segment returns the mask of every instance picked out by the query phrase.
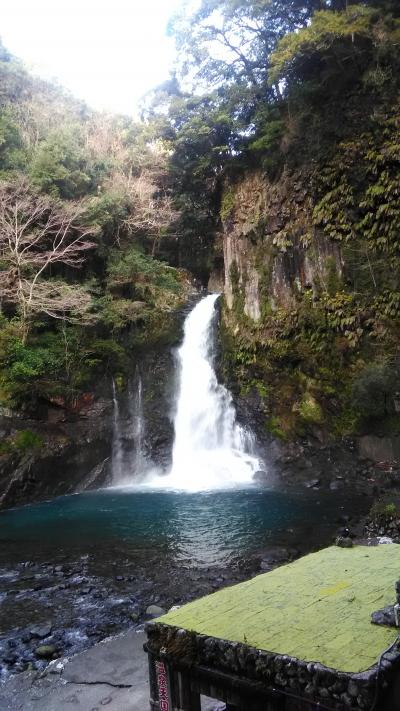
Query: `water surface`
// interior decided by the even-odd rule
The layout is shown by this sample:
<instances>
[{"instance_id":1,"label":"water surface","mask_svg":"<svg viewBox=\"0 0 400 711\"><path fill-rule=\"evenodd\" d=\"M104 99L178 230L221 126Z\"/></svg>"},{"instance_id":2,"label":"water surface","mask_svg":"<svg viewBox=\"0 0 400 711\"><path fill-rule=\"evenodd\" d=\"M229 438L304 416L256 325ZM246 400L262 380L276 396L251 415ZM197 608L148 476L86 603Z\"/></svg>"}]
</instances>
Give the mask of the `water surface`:
<instances>
[{"instance_id":1,"label":"water surface","mask_svg":"<svg viewBox=\"0 0 400 711\"><path fill-rule=\"evenodd\" d=\"M51 501L0 512L0 565L25 560L55 560L59 557L72 557L87 552L94 553L103 558L116 552L135 557L150 550L162 551L176 561L196 566L227 563L232 556L248 554L298 534L298 544L313 530L318 532L318 542L326 540L332 527L342 512L350 513L360 507L356 497L350 504L347 497L334 492L321 496L320 492L286 492L255 488L191 493L168 491L141 491L125 489L106 490L58 498Z\"/></svg>"}]
</instances>

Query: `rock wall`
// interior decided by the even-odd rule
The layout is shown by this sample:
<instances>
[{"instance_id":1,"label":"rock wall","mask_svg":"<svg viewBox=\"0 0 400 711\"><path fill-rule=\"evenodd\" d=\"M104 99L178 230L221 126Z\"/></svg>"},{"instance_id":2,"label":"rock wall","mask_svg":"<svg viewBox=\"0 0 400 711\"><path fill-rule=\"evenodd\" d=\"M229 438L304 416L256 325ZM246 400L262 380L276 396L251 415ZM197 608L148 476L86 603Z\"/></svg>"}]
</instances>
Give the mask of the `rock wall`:
<instances>
[{"instance_id":1,"label":"rock wall","mask_svg":"<svg viewBox=\"0 0 400 711\"><path fill-rule=\"evenodd\" d=\"M229 310L233 310L235 297L241 297L243 313L255 322L260 320L264 309L290 308L299 292L309 288L316 294L321 285L325 286L333 270L340 279L343 269L342 259L338 245L329 240L312 225L313 192L309 177L303 173L290 173L286 171L277 183L272 184L259 172L249 174L237 184L226 186L223 201L229 207L222 210L223 228L224 280L225 301Z\"/></svg>"},{"instance_id":2,"label":"rock wall","mask_svg":"<svg viewBox=\"0 0 400 711\"><path fill-rule=\"evenodd\" d=\"M0 417L0 428L2 436L12 437L21 432L31 431L41 438L41 445L25 451L16 451L7 456L0 456L0 508L6 508L106 485L111 481L112 412L110 402L104 399L99 399L82 415L69 420L66 415L64 421L56 423L21 418L15 419L9 415Z\"/></svg>"},{"instance_id":3,"label":"rock wall","mask_svg":"<svg viewBox=\"0 0 400 711\"><path fill-rule=\"evenodd\" d=\"M30 417L6 409L0 410L0 441L11 443L9 449L0 450L0 509L109 485L113 481L112 462L112 449L114 430L114 410L111 374L99 381L93 391L85 393L75 404L67 406L63 401L42 404L41 411ZM138 347L132 355L131 371L116 378L123 445L126 451L127 475L135 476L134 459L134 442L128 390L133 387L139 371L143 382L144 452L147 459L162 467L169 467L173 438L173 404L175 388L175 349L181 340L183 319L194 302L190 301L177 314L167 341ZM18 434L27 434L36 438L32 446L18 447Z\"/></svg>"}]
</instances>

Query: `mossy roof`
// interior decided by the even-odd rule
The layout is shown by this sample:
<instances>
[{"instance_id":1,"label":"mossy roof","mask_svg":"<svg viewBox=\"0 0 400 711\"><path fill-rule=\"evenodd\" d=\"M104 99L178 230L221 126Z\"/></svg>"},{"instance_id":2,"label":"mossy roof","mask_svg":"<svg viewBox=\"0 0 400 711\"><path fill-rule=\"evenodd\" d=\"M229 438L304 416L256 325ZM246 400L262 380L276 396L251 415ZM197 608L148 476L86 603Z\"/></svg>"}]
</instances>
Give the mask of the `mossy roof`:
<instances>
[{"instance_id":1,"label":"mossy roof","mask_svg":"<svg viewBox=\"0 0 400 711\"><path fill-rule=\"evenodd\" d=\"M373 625L370 620L371 612L395 602L395 581L400 578L400 545L390 544L372 547L356 546L348 550L334 546L306 556L294 562L240 584L219 591L184 606L159 618L158 622L235 642L244 642L253 647L279 654L285 654L307 661L319 662L326 666L343 672L356 673L367 670L376 663L380 654L396 639L396 629Z\"/></svg>"}]
</instances>

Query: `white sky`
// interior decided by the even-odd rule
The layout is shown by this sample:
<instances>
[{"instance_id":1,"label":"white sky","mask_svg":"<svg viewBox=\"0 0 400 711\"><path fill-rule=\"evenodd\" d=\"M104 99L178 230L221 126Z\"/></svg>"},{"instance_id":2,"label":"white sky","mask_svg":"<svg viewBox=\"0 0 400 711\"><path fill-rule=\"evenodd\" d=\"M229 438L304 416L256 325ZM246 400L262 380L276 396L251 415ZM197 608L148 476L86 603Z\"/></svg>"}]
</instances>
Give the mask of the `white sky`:
<instances>
[{"instance_id":1,"label":"white sky","mask_svg":"<svg viewBox=\"0 0 400 711\"><path fill-rule=\"evenodd\" d=\"M0 0L0 35L7 49L23 60L28 69L47 79L55 79L77 97L84 100L93 108L131 114L135 112L138 101L143 94L169 77L169 72L174 56L174 44L172 39L166 37L165 31L168 18L182 5L182 0Z\"/></svg>"}]
</instances>

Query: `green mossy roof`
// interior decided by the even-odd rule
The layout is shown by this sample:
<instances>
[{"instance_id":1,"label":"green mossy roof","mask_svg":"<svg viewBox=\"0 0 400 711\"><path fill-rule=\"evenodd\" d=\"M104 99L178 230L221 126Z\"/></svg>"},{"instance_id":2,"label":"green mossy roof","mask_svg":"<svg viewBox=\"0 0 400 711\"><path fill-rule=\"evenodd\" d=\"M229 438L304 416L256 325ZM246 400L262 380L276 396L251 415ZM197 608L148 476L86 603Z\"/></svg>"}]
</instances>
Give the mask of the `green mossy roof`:
<instances>
[{"instance_id":1,"label":"green mossy roof","mask_svg":"<svg viewBox=\"0 0 400 711\"><path fill-rule=\"evenodd\" d=\"M345 549L334 546L306 556L294 562L240 584L220 591L186 605L160 618L159 622L227 640L246 643L256 648L280 654L287 654L302 660L319 662L338 671L357 673L368 669L375 664L381 653L396 639L396 630L374 625L369 621L372 612L395 601L395 581L400 578L400 545L391 544L372 547L357 546L350 549Z\"/></svg>"}]
</instances>

